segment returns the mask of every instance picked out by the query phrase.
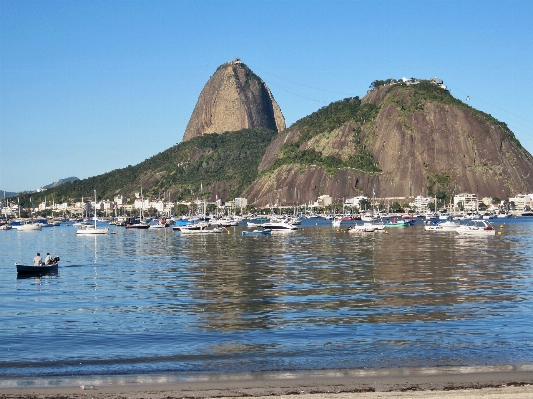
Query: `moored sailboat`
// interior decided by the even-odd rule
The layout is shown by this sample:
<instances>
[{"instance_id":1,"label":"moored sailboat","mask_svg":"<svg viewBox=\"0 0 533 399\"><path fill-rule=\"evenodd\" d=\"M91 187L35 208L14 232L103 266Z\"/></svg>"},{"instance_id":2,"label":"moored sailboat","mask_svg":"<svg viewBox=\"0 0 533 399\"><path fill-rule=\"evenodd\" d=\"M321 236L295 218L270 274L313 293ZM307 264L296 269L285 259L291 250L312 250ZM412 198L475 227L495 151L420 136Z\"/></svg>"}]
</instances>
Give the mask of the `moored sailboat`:
<instances>
[{"instance_id":1,"label":"moored sailboat","mask_svg":"<svg viewBox=\"0 0 533 399\"><path fill-rule=\"evenodd\" d=\"M94 190L95 205L94 214L94 226L90 225L87 225L80 228L76 230L76 234L79 235L91 235L106 234L109 230L109 228L97 228L96 206L96 190Z\"/></svg>"}]
</instances>

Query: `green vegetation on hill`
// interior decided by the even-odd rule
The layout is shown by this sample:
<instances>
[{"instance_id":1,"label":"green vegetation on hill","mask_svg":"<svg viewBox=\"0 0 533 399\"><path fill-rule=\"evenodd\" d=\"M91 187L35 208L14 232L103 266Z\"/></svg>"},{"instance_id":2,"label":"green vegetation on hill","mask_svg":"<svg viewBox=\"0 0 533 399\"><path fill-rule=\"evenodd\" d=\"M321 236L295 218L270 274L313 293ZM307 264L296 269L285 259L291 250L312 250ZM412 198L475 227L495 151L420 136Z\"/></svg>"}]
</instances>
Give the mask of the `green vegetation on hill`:
<instances>
[{"instance_id":1,"label":"green vegetation on hill","mask_svg":"<svg viewBox=\"0 0 533 399\"><path fill-rule=\"evenodd\" d=\"M408 116L410 113L424 111L424 103L437 103L451 105L461 108L470 112L479 119L487 123L498 126L504 131L508 138L512 140L519 148L523 148L516 138L514 134L505 123L499 121L491 115L478 110L452 96L448 90L441 88L435 84L427 80L422 80L418 83L408 85L392 79L384 81L375 81L376 85L375 87L378 88L384 85L390 84L386 101L394 103L404 116ZM409 101L406 101L398 95L407 90L409 91Z\"/></svg>"},{"instance_id":2,"label":"green vegetation on hill","mask_svg":"<svg viewBox=\"0 0 533 399\"><path fill-rule=\"evenodd\" d=\"M226 132L222 134L211 134L195 138L174 147L175 153L170 157L172 161L170 171L164 174L152 188L152 192L167 190L171 188L179 188L181 193L178 198L190 198L190 190L197 196L201 185L206 189L211 185L218 182L225 182L228 190L228 199L238 196L254 181L257 176L258 166L268 145L269 145L276 133L267 129L246 129L236 132ZM163 170L161 166L149 164L159 160L150 159L146 161L151 169Z\"/></svg>"},{"instance_id":3,"label":"green vegetation on hill","mask_svg":"<svg viewBox=\"0 0 533 399\"><path fill-rule=\"evenodd\" d=\"M241 131L204 135L176 145L136 165L112 171L98 176L71 182L41 193L32 193L33 205L43 201L45 194L50 202L53 198L56 203L71 200L79 201L81 197L92 198L95 189L99 199L111 199L118 194L129 196L143 188L144 195L154 197L167 191L172 192L172 199L192 199L200 195L200 186L206 198L210 193L210 187L215 183L225 182L228 199L241 195L245 188L251 184L257 175L258 166L266 149L276 133L267 129L246 129ZM29 206L29 197L25 206Z\"/></svg>"},{"instance_id":4,"label":"green vegetation on hill","mask_svg":"<svg viewBox=\"0 0 533 399\"><path fill-rule=\"evenodd\" d=\"M353 168L368 173L376 173L380 171L376 161L370 152L366 150L360 139L361 126L373 121L379 112L379 108L372 104L361 104L359 97L353 97L332 103L308 116L297 121L289 129L299 131L299 137L295 143L287 143L282 146L279 157L269 170L273 170L285 164L314 165L323 167L326 172L332 174L338 169L347 168ZM346 161L330 155L326 156L314 149L301 149L302 144L319 134L332 131L342 126L348 122L352 122L358 127L354 129L353 140L358 152Z\"/></svg>"}]
</instances>

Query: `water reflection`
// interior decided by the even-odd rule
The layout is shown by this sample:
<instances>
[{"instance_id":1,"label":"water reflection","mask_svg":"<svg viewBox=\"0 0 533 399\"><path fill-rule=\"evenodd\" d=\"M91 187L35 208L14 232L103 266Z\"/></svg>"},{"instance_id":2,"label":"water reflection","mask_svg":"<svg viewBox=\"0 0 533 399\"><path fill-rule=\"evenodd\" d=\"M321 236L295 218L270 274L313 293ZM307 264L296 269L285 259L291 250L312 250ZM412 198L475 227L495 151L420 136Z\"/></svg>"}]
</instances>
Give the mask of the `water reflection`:
<instances>
[{"instance_id":1,"label":"water reflection","mask_svg":"<svg viewBox=\"0 0 533 399\"><path fill-rule=\"evenodd\" d=\"M108 236L76 237L73 229L44 230L40 236L4 235L0 248L8 257L6 265L32 256L35 249L61 256L60 275L14 281L14 268L1 265L0 282L1 318L6 321L0 335L0 348L17 348L16 352L5 351L7 361L34 366L37 359L53 366L87 370L105 364L115 372L127 370L177 369L212 370L219 364L242 371L249 363L260 369L316 367L317 360L322 367L355 367L403 365L427 365L427 361L461 365L466 360L492 362L529 357L533 284L532 224L507 225L502 235L488 238L460 237L454 234L429 234L418 227L357 235L334 230L329 226L306 227L291 235L241 237L240 228L230 229L230 233L183 237L171 231L131 230L116 227ZM65 350L61 352L41 349L43 339L54 340ZM24 346L16 344L24 332Z\"/></svg>"}]
</instances>

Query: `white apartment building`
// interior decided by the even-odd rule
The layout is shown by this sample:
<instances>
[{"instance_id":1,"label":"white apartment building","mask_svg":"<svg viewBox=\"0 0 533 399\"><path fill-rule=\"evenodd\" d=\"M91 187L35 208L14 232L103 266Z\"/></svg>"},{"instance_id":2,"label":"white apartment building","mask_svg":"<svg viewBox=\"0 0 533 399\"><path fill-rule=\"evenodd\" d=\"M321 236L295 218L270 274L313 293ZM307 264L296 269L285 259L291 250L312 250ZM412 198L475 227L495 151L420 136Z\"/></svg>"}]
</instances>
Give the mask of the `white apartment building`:
<instances>
[{"instance_id":1,"label":"white apartment building","mask_svg":"<svg viewBox=\"0 0 533 399\"><path fill-rule=\"evenodd\" d=\"M368 200L368 197L364 196L357 196L355 197L346 199L345 201L345 205L349 206L356 207L360 208L360 202L364 200Z\"/></svg>"},{"instance_id":2,"label":"white apartment building","mask_svg":"<svg viewBox=\"0 0 533 399\"><path fill-rule=\"evenodd\" d=\"M424 212L428 210L428 204L435 201L434 200L434 199L430 197L416 196L413 204L419 212Z\"/></svg>"},{"instance_id":3,"label":"white apartment building","mask_svg":"<svg viewBox=\"0 0 533 399\"><path fill-rule=\"evenodd\" d=\"M118 207L120 207L126 204L126 202L127 202L125 197L121 195L116 195L114 199L115 205L116 203Z\"/></svg>"},{"instance_id":4,"label":"white apartment building","mask_svg":"<svg viewBox=\"0 0 533 399\"><path fill-rule=\"evenodd\" d=\"M245 208L248 204L247 199L245 198L235 198L234 203L235 201L235 207L238 208Z\"/></svg>"},{"instance_id":5,"label":"white apartment building","mask_svg":"<svg viewBox=\"0 0 533 399\"><path fill-rule=\"evenodd\" d=\"M479 201L476 194L463 193L454 196L454 210L458 212L461 208L466 212L476 211L478 209Z\"/></svg>"},{"instance_id":6,"label":"white apartment building","mask_svg":"<svg viewBox=\"0 0 533 399\"><path fill-rule=\"evenodd\" d=\"M152 207L151 201L150 199L146 199L136 198L134 202L134 208L137 209L148 209L151 207Z\"/></svg>"},{"instance_id":7,"label":"white apartment building","mask_svg":"<svg viewBox=\"0 0 533 399\"><path fill-rule=\"evenodd\" d=\"M333 201L332 202L332 198L328 195L323 195L319 196L317 201L315 202L314 206L319 207L326 207L331 205Z\"/></svg>"},{"instance_id":8,"label":"white apartment building","mask_svg":"<svg viewBox=\"0 0 533 399\"><path fill-rule=\"evenodd\" d=\"M525 210L526 206L530 208L530 209L533 208L533 194L517 194L514 198L509 198L509 202L512 207L512 203L514 203L514 208L513 210L518 212L522 212Z\"/></svg>"}]
</instances>

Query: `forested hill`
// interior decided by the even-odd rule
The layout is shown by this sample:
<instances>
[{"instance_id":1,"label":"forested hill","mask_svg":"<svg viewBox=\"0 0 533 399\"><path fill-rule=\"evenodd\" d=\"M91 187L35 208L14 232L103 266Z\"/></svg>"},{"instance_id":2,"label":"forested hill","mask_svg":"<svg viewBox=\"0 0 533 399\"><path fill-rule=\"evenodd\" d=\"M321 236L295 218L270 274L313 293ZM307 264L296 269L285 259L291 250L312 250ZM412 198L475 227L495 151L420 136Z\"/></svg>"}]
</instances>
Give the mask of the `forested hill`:
<instances>
[{"instance_id":1,"label":"forested hill","mask_svg":"<svg viewBox=\"0 0 533 399\"><path fill-rule=\"evenodd\" d=\"M111 199L118 194L130 196L142 189L145 196L154 198L163 197L168 198L170 194L171 201L201 197L210 200L221 199L226 200L239 196L257 177L259 164L266 148L272 140L276 133L267 129L246 129L241 131L204 135L176 145L136 165L115 170L101 175L67 183L41 193L33 193L33 203L37 204L44 200L45 194L48 201L62 202L67 201L79 201L81 197L92 198L95 189L99 199ZM20 198L29 206L29 194Z\"/></svg>"},{"instance_id":2,"label":"forested hill","mask_svg":"<svg viewBox=\"0 0 533 399\"><path fill-rule=\"evenodd\" d=\"M391 197L436 196L448 202L454 193L466 192L505 199L515 194L533 191L533 158L521 145L507 126L486 113L476 110L452 96L445 87L434 82L421 80L416 82L384 81L383 85L374 85L364 98L355 97L335 102L300 120L280 134L267 149L260 166L260 176L243 195L258 205L307 203L326 193L337 201L359 195L375 195L379 197Z\"/></svg>"}]
</instances>

